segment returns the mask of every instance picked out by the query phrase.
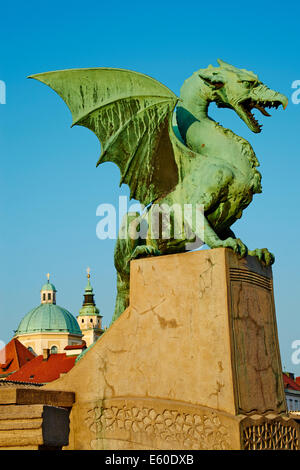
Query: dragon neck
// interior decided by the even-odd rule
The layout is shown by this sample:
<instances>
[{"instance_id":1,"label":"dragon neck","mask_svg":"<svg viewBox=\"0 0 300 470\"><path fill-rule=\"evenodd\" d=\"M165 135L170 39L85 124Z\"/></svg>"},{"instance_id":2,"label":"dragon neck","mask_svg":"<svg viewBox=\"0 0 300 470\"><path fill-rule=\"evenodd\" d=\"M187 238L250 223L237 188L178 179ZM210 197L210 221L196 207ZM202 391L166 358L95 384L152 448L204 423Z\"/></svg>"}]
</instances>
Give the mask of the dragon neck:
<instances>
[{"instance_id":1,"label":"dragon neck","mask_svg":"<svg viewBox=\"0 0 300 470\"><path fill-rule=\"evenodd\" d=\"M193 121L197 120L200 123L212 121L208 116L208 109L209 105L212 100L208 88L195 72L192 76L185 81L180 91L180 97L182 101L182 105L178 105L177 112L177 119L179 131L184 139L187 129L187 125L190 126L190 120Z\"/></svg>"}]
</instances>

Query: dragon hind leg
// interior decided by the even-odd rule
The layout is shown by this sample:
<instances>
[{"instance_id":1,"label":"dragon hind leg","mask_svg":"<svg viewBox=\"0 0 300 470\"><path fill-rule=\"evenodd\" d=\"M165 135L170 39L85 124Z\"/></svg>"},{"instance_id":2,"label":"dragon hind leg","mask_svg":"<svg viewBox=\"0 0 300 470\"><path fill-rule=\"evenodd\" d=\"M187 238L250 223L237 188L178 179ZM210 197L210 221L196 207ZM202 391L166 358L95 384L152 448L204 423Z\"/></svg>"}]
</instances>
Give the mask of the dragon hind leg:
<instances>
[{"instance_id":1,"label":"dragon hind leg","mask_svg":"<svg viewBox=\"0 0 300 470\"><path fill-rule=\"evenodd\" d=\"M114 314L112 320L112 324L129 305L129 293L130 271L130 262L131 256L138 244L139 239L134 239L131 235L131 229L132 223L136 221L140 214L136 212L129 212L123 218L119 233L114 252L114 263L117 273L117 294Z\"/></svg>"},{"instance_id":2,"label":"dragon hind leg","mask_svg":"<svg viewBox=\"0 0 300 470\"><path fill-rule=\"evenodd\" d=\"M117 273L117 294L114 314L112 319L112 323L118 318L129 305L130 279L130 261L142 257L159 255L160 253L157 249L150 245L147 245L146 239L141 236L137 237L136 233L141 231L141 225L144 222L138 212L128 212L125 216L122 222L121 227L115 248L114 257L114 262ZM147 227L145 227L143 231L147 231Z\"/></svg>"}]
</instances>

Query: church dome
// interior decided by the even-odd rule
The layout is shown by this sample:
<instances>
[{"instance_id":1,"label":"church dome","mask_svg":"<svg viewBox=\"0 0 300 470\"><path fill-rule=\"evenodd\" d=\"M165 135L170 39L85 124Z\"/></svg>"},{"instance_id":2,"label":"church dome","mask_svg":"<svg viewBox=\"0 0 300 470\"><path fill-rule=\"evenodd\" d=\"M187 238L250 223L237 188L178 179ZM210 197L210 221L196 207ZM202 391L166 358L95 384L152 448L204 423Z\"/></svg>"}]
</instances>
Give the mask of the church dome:
<instances>
[{"instance_id":1,"label":"church dome","mask_svg":"<svg viewBox=\"0 0 300 470\"><path fill-rule=\"evenodd\" d=\"M43 333L64 332L70 334L78 335L82 336L82 334L77 321L73 315L68 311L60 306L56 305L56 287L48 281L51 274L47 273L48 282L42 286L40 293L41 293L41 304L27 313L20 323L15 333L16 336L32 333L45 332Z\"/></svg>"},{"instance_id":2,"label":"church dome","mask_svg":"<svg viewBox=\"0 0 300 470\"><path fill-rule=\"evenodd\" d=\"M66 332L70 334L80 335L82 334L78 324L74 316L67 310L53 303L44 303L33 309L25 315L25 316L21 321L15 334L20 335L39 332Z\"/></svg>"}]
</instances>

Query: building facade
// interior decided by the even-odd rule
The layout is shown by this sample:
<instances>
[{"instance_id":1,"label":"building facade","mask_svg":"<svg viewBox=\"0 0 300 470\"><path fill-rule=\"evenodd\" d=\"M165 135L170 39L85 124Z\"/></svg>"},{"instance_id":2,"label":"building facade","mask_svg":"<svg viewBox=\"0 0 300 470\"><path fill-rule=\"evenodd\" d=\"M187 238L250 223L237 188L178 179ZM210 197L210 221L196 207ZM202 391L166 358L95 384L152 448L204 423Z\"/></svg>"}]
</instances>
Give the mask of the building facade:
<instances>
[{"instance_id":1,"label":"building facade","mask_svg":"<svg viewBox=\"0 0 300 470\"><path fill-rule=\"evenodd\" d=\"M284 372L283 377L285 392L286 399L288 411L295 412L300 412L300 377L295 378L293 373L289 372Z\"/></svg>"}]
</instances>

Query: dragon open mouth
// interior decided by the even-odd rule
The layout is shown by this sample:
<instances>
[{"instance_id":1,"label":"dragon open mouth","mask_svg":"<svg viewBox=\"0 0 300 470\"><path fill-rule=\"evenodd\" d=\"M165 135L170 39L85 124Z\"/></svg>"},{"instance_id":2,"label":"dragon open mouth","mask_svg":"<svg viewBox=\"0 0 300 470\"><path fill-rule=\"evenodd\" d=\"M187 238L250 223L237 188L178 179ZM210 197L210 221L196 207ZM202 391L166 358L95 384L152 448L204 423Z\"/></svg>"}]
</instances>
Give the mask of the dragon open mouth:
<instances>
[{"instance_id":1,"label":"dragon open mouth","mask_svg":"<svg viewBox=\"0 0 300 470\"><path fill-rule=\"evenodd\" d=\"M253 132L257 133L261 132L262 125L260 125L251 111L253 109L257 109L265 116L271 116L266 110L266 108L278 108L281 104L283 107L283 102L275 100L273 101L255 101L251 99L247 99L240 103L240 108L242 116L241 116L248 126Z\"/></svg>"}]
</instances>

